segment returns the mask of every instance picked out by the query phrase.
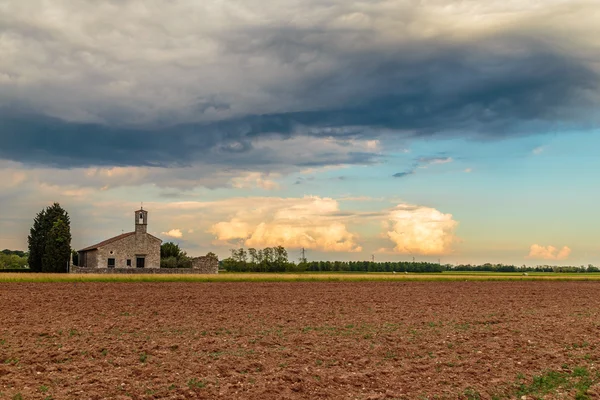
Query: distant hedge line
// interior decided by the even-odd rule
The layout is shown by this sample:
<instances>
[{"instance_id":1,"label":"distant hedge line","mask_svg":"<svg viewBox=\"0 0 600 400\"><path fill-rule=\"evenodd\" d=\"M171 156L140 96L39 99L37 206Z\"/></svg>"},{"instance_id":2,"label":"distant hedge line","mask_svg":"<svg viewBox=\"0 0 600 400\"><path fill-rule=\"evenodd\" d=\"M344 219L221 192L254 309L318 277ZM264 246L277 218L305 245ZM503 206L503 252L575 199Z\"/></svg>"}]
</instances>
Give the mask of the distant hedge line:
<instances>
[{"instance_id":1,"label":"distant hedge line","mask_svg":"<svg viewBox=\"0 0 600 400\"><path fill-rule=\"evenodd\" d=\"M288 262L264 261L259 263L242 261L237 261L230 259L226 259L221 262L221 266L230 272L335 272L339 271L350 272L409 272L440 273L446 270L446 266L437 263L417 262L368 262L358 261L354 262L330 261L314 261L301 263L297 264Z\"/></svg>"},{"instance_id":2,"label":"distant hedge line","mask_svg":"<svg viewBox=\"0 0 600 400\"><path fill-rule=\"evenodd\" d=\"M398 272L421 273L440 273L444 271L485 272L503 272L507 273L526 272L585 273L600 272L600 269L592 265L584 266L539 266L533 267L497 264L467 265L456 265L425 262L381 262L359 261L314 261L297 263L270 261L255 262L239 261L229 258L221 261L220 266L229 272L348 272Z\"/></svg>"}]
</instances>

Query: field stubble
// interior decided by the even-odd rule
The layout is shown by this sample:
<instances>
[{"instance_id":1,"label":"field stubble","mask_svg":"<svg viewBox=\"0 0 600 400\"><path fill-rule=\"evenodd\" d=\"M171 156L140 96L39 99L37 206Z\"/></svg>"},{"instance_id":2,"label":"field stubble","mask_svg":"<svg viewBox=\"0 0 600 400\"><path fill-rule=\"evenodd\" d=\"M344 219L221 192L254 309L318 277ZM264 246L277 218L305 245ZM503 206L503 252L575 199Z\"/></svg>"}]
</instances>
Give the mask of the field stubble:
<instances>
[{"instance_id":1,"label":"field stubble","mask_svg":"<svg viewBox=\"0 0 600 400\"><path fill-rule=\"evenodd\" d=\"M598 384L600 283L592 282L314 282L112 283L90 282L48 283L0 283L0 398L79 399L124 398L218 398L275 399L323 398L374 399L462 398L466 399L537 398L584 398L600 396Z\"/></svg>"}]
</instances>

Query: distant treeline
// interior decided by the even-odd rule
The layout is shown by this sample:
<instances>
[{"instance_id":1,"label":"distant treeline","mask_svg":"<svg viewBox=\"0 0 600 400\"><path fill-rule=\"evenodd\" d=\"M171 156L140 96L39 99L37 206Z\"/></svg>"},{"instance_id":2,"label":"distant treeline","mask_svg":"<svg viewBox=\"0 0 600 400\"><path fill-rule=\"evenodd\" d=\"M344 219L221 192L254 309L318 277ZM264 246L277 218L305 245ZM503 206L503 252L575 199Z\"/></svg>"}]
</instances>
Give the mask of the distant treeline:
<instances>
[{"instance_id":1,"label":"distant treeline","mask_svg":"<svg viewBox=\"0 0 600 400\"><path fill-rule=\"evenodd\" d=\"M487 263L479 265L466 264L456 265L427 262L409 262L405 261L391 262L351 261L312 261L300 260L296 263L288 261L288 252L283 246L257 250L252 248L248 249L232 249L230 257L220 261L220 267L230 272L375 272L440 273L444 271L483 272L533 272L576 273L589 273L600 272L600 268L590 264L586 266L559 266L543 265L534 267ZM166 243L161 248L161 267L187 267L191 262L185 253L176 244ZM5 249L0 252L0 270L27 268L27 259L28 253L22 251ZM212 252L207 255L216 257Z\"/></svg>"},{"instance_id":2,"label":"distant treeline","mask_svg":"<svg viewBox=\"0 0 600 400\"><path fill-rule=\"evenodd\" d=\"M230 272L399 272L422 273L440 273L444 271L501 272L542 272L575 273L600 272L600 269L592 265L584 266L554 266L546 265L534 267L487 263L480 265L463 264L459 265L444 264L429 262L410 262L406 261L390 262L356 261L307 261L302 259L297 263L289 261L287 250L281 246L257 250L253 248L245 249L232 249L230 257L220 261L220 267Z\"/></svg>"},{"instance_id":3,"label":"distant treeline","mask_svg":"<svg viewBox=\"0 0 600 400\"><path fill-rule=\"evenodd\" d=\"M357 261L344 262L342 261L316 261L293 263L294 262L270 261L264 260L260 262L241 261L228 258L221 262L221 267L231 272L395 272L420 272L439 273L445 270L445 266L434 263L420 262L379 262Z\"/></svg>"},{"instance_id":4,"label":"distant treeline","mask_svg":"<svg viewBox=\"0 0 600 400\"><path fill-rule=\"evenodd\" d=\"M220 267L225 269L230 272L301 272L305 270L302 263L298 264L289 262L287 250L281 245L276 247L269 247L257 250L251 247L247 250L243 248L231 250L231 256L221 261L220 262Z\"/></svg>"},{"instance_id":5,"label":"distant treeline","mask_svg":"<svg viewBox=\"0 0 600 400\"><path fill-rule=\"evenodd\" d=\"M27 257L28 253L18 250L13 250L5 249L1 251L0 252L1 253L7 255L16 255L20 257Z\"/></svg>"},{"instance_id":6,"label":"distant treeline","mask_svg":"<svg viewBox=\"0 0 600 400\"><path fill-rule=\"evenodd\" d=\"M28 262L27 258L28 254L25 252L17 250L16 251L5 249L0 252L0 269L6 270L7 269L16 270L26 268Z\"/></svg>"},{"instance_id":7,"label":"distant treeline","mask_svg":"<svg viewBox=\"0 0 600 400\"><path fill-rule=\"evenodd\" d=\"M395 272L419 272L440 273L448 268L444 265L436 263L422 262L383 262L361 261L307 261L301 258L298 263L288 261L288 252L283 246L260 249L248 248L232 249L230 257L219 262L222 269L232 272Z\"/></svg>"},{"instance_id":8,"label":"distant treeline","mask_svg":"<svg viewBox=\"0 0 600 400\"><path fill-rule=\"evenodd\" d=\"M587 267L583 265L579 266L555 266L547 265L531 267L524 265L520 266L499 264L493 264L488 263L480 265L474 265L468 264L466 265L448 266L448 270L455 271L491 272L546 272L569 273L585 273L600 272L600 268L590 264Z\"/></svg>"},{"instance_id":9,"label":"distant treeline","mask_svg":"<svg viewBox=\"0 0 600 400\"><path fill-rule=\"evenodd\" d=\"M383 262L361 261L350 261L346 262L340 261L311 261L306 263L306 271L311 271L315 272L319 271L332 272L338 271L357 272L393 272L438 273L446 270L446 266L438 263L422 262Z\"/></svg>"}]
</instances>

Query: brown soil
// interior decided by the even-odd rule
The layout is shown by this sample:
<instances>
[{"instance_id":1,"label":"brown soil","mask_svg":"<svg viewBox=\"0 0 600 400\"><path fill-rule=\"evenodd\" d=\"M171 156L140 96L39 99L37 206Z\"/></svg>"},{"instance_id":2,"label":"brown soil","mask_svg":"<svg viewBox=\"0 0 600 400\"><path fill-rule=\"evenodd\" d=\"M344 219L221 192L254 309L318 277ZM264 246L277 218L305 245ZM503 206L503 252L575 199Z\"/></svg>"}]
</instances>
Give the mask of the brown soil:
<instances>
[{"instance_id":1,"label":"brown soil","mask_svg":"<svg viewBox=\"0 0 600 400\"><path fill-rule=\"evenodd\" d=\"M290 399L360 399L477 398L477 393L484 399L515 393L516 383L548 370L564 371L581 365L593 372L600 355L598 344L599 330L600 282L430 282L306 283L0 283L0 398L47 399L157 398Z\"/></svg>"}]
</instances>

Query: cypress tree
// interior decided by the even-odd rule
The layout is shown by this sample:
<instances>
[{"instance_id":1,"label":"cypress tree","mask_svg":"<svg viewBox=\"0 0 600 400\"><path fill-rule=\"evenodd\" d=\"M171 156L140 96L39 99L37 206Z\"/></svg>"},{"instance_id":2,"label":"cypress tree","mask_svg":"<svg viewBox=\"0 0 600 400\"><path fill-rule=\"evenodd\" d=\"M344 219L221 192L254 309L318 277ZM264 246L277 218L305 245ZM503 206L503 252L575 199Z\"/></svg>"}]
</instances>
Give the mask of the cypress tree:
<instances>
[{"instance_id":1,"label":"cypress tree","mask_svg":"<svg viewBox=\"0 0 600 400\"><path fill-rule=\"evenodd\" d=\"M46 240L45 252L42 261L42 272L55 273L63 273L67 272L67 264L70 258L71 252L70 244L71 238L69 227L60 217L53 225L48 234Z\"/></svg>"},{"instance_id":2,"label":"cypress tree","mask_svg":"<svg viewBox=\"0 0 600 400\"><path fill-rule=\"evenodd\" d=\"M28 248L29 252L28 259L28 264L30 269L37 272L41 272L42 268L42 259L45 248L45 236L43 228L43 222L46 216L46 210L44 209L38 213L34 219L34 223L30 230L30 234L28 237Z\"/></svg>"},{"instance_id":3,"label":"cypress tree","mask_svg":"<svg viewBox=\"0 0 600 400\"><path fill-rule=\"evenodd\" d=\"M29 254L28 261L30 269L37 272L66 272L66 267L69 260L71 251L70 246L71 239L70 228L70 220L68 214L57 202L39 212L36 216L28 237L29 249Z\"/></svg>"}]
</instances>

